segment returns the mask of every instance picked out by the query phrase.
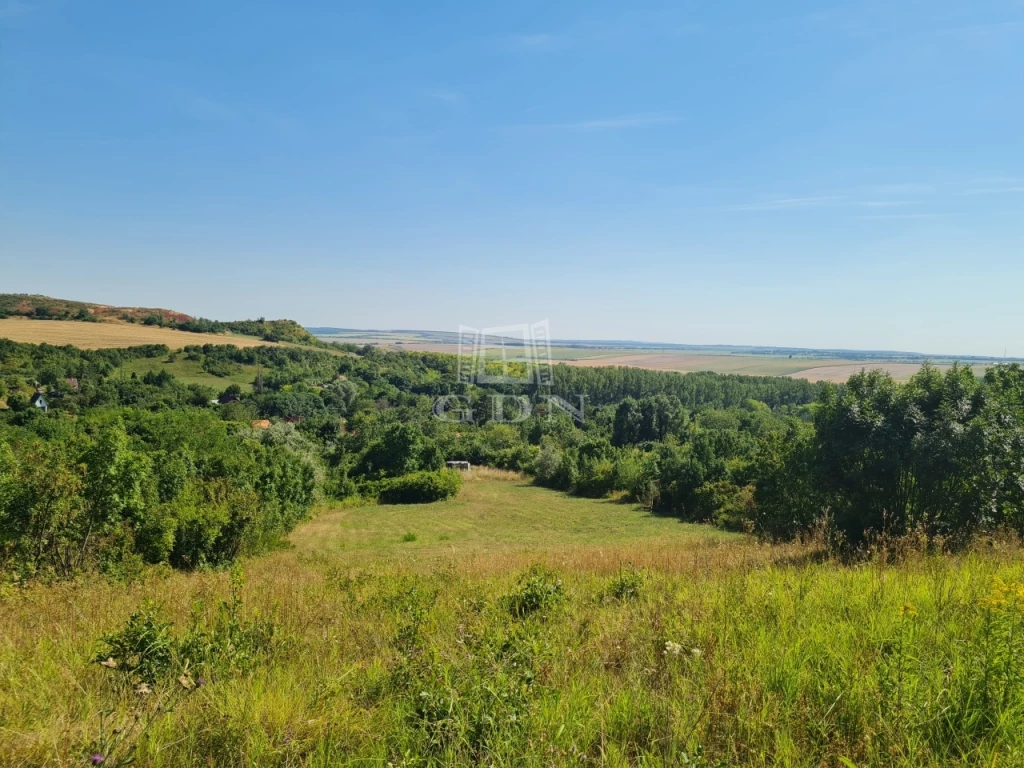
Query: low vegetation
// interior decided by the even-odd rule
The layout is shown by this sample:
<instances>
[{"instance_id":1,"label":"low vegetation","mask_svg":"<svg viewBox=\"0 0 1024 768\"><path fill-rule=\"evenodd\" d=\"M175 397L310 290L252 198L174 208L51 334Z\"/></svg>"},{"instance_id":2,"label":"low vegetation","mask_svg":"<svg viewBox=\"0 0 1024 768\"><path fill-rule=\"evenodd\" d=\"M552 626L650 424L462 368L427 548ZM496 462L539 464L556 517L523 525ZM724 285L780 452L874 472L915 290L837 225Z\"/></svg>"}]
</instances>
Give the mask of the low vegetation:
<instances>
[{"instance_id":1,"label":"low vegetation","mask_svg":"<svg viewBox=\"0 0 1024 768\"><path fill-rule=\"evenodd\" d=\"M382 503L391 504L410 504L429 503L453 498L461 486L462 480L459 472L450 468L438 471L420 471L390 479L381 484L377 496Z\"/></svg>"},{"instance_id":2,"label":"low vegetation","mask_svg":"<svg viewBox=\"0 0 1024 768\"><path fill-rule=\"evenodd\" d=\"M96 754L108 765L192 765L648 765L963 766L1019 764L1024 710L1024 600L1020 551L1009 541L945 557L907 547L894 566L892 549L852 568L828 560L816 544L760 546L745 537L705 538L698 529L599 500L575 499L506 479L478 478L465 483L466 502L423 506L435 526L480 526L480 533L430 549L439 529L424 528L366 543L360 559L344 545L380 513L400 521L403 507L360 507L330 513L357 516L340 542L325 545L314 521L296 530L293 550L270 553L230 572L145 572L128 584L88 577L66 585L7 588L0 599L0 761L5 765L83 765ZM542 547L525 549L509 540L528 528L521 517L496 529L501 546L490 541L477 504L505 495L538 526ZM580 543L560 514L570 511L619 530L601 542ZM398 559L408 547L421 548L421 559Z\"/></svg>"}]
</instances>

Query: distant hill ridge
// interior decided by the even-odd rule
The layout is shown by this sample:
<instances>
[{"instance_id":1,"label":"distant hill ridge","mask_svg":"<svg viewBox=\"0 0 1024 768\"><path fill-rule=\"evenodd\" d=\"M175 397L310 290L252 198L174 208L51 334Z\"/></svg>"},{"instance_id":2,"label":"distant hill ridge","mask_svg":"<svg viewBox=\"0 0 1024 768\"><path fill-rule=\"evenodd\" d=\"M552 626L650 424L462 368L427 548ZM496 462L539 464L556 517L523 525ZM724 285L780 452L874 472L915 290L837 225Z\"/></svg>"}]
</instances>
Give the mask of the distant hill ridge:
<instances>
[{"instance_id":1,"label":"distant hill ridge","mask_svg":"<svg viewBox=\"0 0 1024 768\"><path fill-rule=\"evenodd\" d=\"M121 307L56 298L32 294L0 294L0 318L19 316L42 320L117 323L131 323L169 328L198 333L236 333L261 338L265 340L317 345L323 344L295 321L287 319L269 320L263 318L225 322L200 318L167 309L138 307Z\"/></svg>"}]
</instances>

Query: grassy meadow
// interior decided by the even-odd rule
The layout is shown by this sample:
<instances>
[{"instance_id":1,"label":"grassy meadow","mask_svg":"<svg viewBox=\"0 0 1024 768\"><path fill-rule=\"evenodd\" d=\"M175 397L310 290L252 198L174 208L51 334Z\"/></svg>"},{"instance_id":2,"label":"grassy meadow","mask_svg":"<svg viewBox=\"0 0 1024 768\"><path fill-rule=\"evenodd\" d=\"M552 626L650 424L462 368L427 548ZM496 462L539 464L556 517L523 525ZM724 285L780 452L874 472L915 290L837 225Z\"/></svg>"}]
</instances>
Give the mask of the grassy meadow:
<instances>
[{"instance_id":1,"label":"grassy meadow","mask_svg":"<svg viewBox=\"0 0 1024 768\"><path fill-rule=\"evenodd\" d=\"M464 568L473 563L483 564L503 556L524 557L590 548L596 553L607 547L636 546L672 547L694 541L703 543L740 540L739 536L704 526L682 523L673 518L656 516L635 506L610 499L587 499L549 491L514 473L479 467L472 472L455 500L430 504L345 507L325 512L293 533L291 539L297 553L342 557L351 562L401 565L405 567L428 567L456 556Z\"/></svg>"},{"instance_id":2,"label":"grassy meadow","mask_svg":"<svg viewBox=\"0 0 1024 768\"><path fill-rule=\"evenodd\" d=\"M233 573L150 570L60 584L0 587L0 765L215 766L476 766L1018 766L1024 763L1024 563L1017 547L994 540L958 557L909 554L893 566L884 556L851 567L823 558L815 544L773 546L652 515L629 504L574 498L530 485L517 476L482 469L468 479L456 500L432 505L340 507L324 511L292 534L290 547L247 561Z\"/></svg>"},{"instance_id":3,"label":"grassy meadow","mask_svg":"<svg viewBox=\"0 0 1024 768\"><path fill-rule=\"evenodd\" d=\"M139 358L125 363L123 367L124 376L128 376L134 373L141 376L150 371L157 372L164 370L173 375L183 384L196 384L222 390L231 384L238 384L244 392L252 391L252 384L256 377L258 369L256 365L242 364L234 364L236 370L224 376L216 376L203 369L202 361L185 359L184 357L180 357L169 363L166 358Z\"/></svg>"}]
</instances>

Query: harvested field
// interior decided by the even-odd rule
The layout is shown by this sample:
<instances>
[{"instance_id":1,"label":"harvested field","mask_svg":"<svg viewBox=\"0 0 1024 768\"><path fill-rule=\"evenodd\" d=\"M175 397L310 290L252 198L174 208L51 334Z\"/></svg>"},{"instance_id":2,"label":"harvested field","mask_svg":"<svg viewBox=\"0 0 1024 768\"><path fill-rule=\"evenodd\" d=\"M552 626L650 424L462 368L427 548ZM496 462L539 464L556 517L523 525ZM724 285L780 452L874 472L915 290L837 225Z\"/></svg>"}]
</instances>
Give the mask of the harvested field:
<instances>
[{"instance_id":1,"label":"harvested field","mask_svg":"<svg viewBox=\"0 0 1024 768\"><path fill-rule=\"evenodd\" d=\"M125 323L109 323L39 320L14 317L0 320L0 337L23 343L62 345L70 344L83 349L118 348L149 344L164 344L173 349L196 344L232 344L239 347L246 347L273 344L254 337L228 334L202 334L157 327Z\"/></svg>"},{"instance_id":2,"label":"harvested field","mask_svg":"<svg viewBox=\"0 0 1024 768\"><path fill-rule=\"evenodd\" d=\"M827 381L839 383L847 381L850 377L863 369L868 370L880 369L886 371L897 381L906 381L920 370L921 365L916 363L888 363L865 361L867 362L847 363L821 366L798 371L794 373L788 374L791 378L799 378L806 379L812 382ZM952 366L946 365L934 365L937 370L944 371Z\"/></svg>"},{"instance_id":3,"label":"harvested field","mask_svg":"<svg viewBox=\"0 0 1024 768\"><path fill-rule=\"evenodd\" d=\"M673 352L650 352L566 361L570 365L593 367L602 366L623 366L659 370L684 372L701 371L753 375L792 375L807 368L811 361L806 358L796 359L778 356L742 355L708 355ZM822 362L832 364L846 362L835 360L823 360Z\"/></svg>"}]
</instances>

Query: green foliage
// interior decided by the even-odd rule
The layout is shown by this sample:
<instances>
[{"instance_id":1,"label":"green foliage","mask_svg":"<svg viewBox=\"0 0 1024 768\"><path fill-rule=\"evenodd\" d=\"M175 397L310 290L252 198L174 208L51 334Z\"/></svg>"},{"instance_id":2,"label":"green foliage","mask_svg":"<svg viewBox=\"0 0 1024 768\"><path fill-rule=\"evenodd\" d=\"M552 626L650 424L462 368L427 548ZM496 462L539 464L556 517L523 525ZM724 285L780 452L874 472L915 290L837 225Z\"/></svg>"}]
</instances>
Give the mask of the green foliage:
<instances>
[{"instance_id":1,"label":"green foliage","mask_svg":"<svg viewBox=\"0 0 1024 768\"><path fill-rule=\"evenodd\" d=\"M123 629L103 636L101 646L97 653L95 661L115 670L133 685L138 683L155 684L169 675L174 661L175 641L172 625L163 618L160 610L154 603L146 603L130 616Z\"/></svg>"},{"instance_id":2,"label":"green foliage","mask_svg":"<svg viewBox=\"0 0 1024 768\"><path fill-rule=\"evenodd\" d=\"M518 578L515 589L504 598L504 603L510 613L517 618L524 618L537 613L546 613L563 601L565 596L562 580L554 573L536 564Z\"/></svg>"},{"instance_id":3,"label":"green foliage","mask_svg":"<svg viewBox=\"0 0 1024 768\"><path fill-rule=\"evenodd\" d=\"M996 366L979 382L968 369L956 368L943 376L927 368L904 386L877 372L857 375L844 387L765 377L554 366L554 394L586 397L582 425L528 387L495 387L460 384L454 356L351 347L346 354L304 346L235 347L228 345L191 345L183 351L192 368L218 374L260 371L250 394L235 381L221 391L233 401L218 405L214 389L182 384L164 364L171 352L163 346L91 351L0 342L0 374L11 410L0 412L0 443L11 444L15 463L5 472L20 489L0 502L0 568L69 575L100 562L168 562L186 569L229 562L238 555L270 549L321 500L366 497L427 501L452 497L452 481L431 475L453 459L532 474L538 484L580 496L632 499L658 513L777 539L793 538L818 527L824 516L850 544L880 533L899 535L915 527L956 544L974 533L1006 525L1024 533L1024 398L1020 365ZM527 399L533 414L520 422L484 423L485 406L496 394ZM432 412L436 396L459 396L459 408L477 414L470 421L441 421ZM41 382L51 407L46 415L29 406L27 398Z\"/></svg>"},{"instance_id":4,"label":"green foliage","mask_svg":"<svg viewBox=\"0 0 1024 768\"><path fill-rule=\"evenodd\" d=\"M418 472L384 481L379 490L379 499L382 504L410 504L429 503L454 498L462 484L461 474L456 470L445 469L434 472Z\"/></svg>"},{"instance_id":5,"label":"green foliage","mask_svg":"<svg viewBox=\"0 0 1024 768\"><path fill-rule=\"evenodd\" d=\"M220 603L211 620L206 616L202 602L193 606L189 629L177 642L177 654L183 665L214 675L225 673L250 671L275 651L281 641L279 627L273 617L258 615L246 616L243 597L244 577L240 568L233 566L230 577L230 594L228 599Z\"/></svg>"},{"instance_id":6,"label":"green foliage","mask_svg":"<svg viewBox=\"0 0 1024 768\"><path fill-rule=\"evenodd\" d=\"M776 444L763 460L755 500L766 509L758 514L758 529L772 536L792 536L809 528L827 509L832 525L850 542L857 543L868 534L900 535L919 527L932 536L964 540L976 531L1006 525L1020 529L1019 505L1024 453L1024 410L1018 397L1024 372L1018 364L996 367L980 382L967 369L955 366L943 375L926 366L903 387L878 371L857 374L843 388L826 388L814 414L814 431L788 448Z\"/></svg>"},{"instance_id":7,"label":"green foliage","mask_svg":"<svg viewBox=\"0 0 1024 768\"><path fill-rule=\"evenodd\" d=\"M721 480L715 482L705 483L698 488L695 495L694 510L695 519L714 522L717 526L726 530L743 531L755 515L754 486L739 486L729 480Z\"/></svg>"},{"instance_id":8,"label":"green foliage","mask_svg":"<svg viewBox=\"0 0 1024 768\"><path fill-rule=\"evenodd\" d=\"M306 458L283 446L253 444L228 435L226 425L210 413L169 412L155 415L126 412L96 421L47 420L36 426L54 434L55 440L45 441L21 434L17 442L0 442L0 564L29 575L46 572L68 577L98 562L125 561L135 555L149 563L168 562L184 569L228 562L240 554L259 552L271 546L307 514L316 499L317 473Z\"/></svg>"},{"instance_id":9,"label":"green foliage","mask_svg":"<svg viewBox=\"0 0 1024 768\"><path fill-rule=\"evenodd\" d=\"M646 572L631 565L620 568L617 574L611 578L603 593L605 597L619 601L631 601L639 598L648 580L648 576Z\"/></svg>"}]
</instances>

